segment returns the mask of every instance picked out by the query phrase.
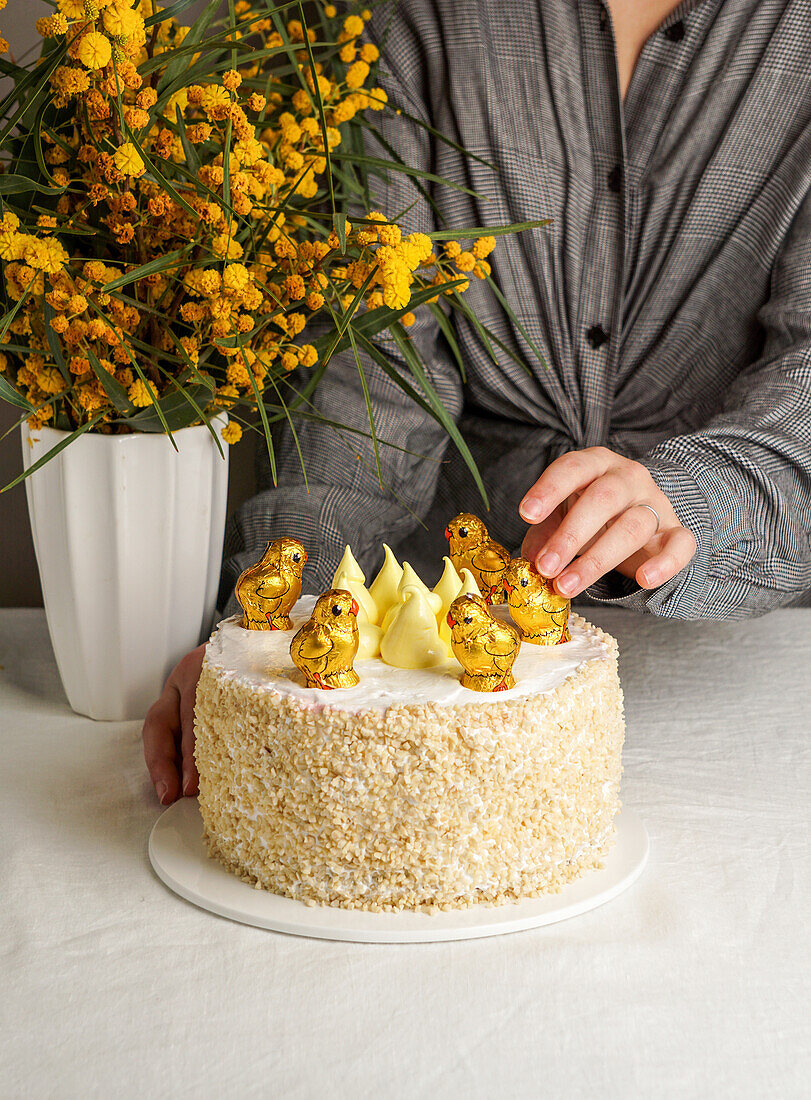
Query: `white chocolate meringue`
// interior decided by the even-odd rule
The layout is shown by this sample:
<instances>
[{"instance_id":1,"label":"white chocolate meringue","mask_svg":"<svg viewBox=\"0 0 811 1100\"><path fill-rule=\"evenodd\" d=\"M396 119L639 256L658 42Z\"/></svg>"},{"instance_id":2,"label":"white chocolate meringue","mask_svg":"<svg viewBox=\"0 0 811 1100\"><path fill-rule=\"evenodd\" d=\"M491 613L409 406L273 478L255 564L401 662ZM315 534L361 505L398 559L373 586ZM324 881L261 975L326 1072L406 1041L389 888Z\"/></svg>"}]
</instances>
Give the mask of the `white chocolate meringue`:
<instances>
[{"instance_id":1,"label":"white chocolate meringue","mask_svg":"<svg viewBox=\"0 0 811 1100\"><path fill-rule=\"evenodd\" d=\"M399 597L398 588L403 575L403 568L399 563L388 545L383 544L383 548L385 557L383 565L369 588L369 592L378 610L379 620L383 620L389 609L399 603Z\"/></svg>"},{"instance_id":2,"label":"white chocolate meringue","mask_svg":"<svg viewBox=\"0 0 811 1100\"><path fill-rule=\"evenodd\" d=\"M383 661L398 668L411 669L429 668L447 662L447 650L439 635L434 608L425 596L425 585L406 585L401 594L401 602L397 607L394 617L384 635L381 643L380 652Z\"/></svg>"}]
</instances>

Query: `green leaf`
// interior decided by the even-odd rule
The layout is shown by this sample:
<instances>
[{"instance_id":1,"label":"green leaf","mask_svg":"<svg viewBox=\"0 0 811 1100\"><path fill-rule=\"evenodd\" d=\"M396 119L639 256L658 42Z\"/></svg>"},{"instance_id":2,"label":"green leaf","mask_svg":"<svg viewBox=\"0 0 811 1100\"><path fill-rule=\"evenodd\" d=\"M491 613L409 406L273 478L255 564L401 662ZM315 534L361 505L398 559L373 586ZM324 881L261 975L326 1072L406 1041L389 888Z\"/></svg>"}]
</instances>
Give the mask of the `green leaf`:
<instances>
[{"instance_id":1,"label":"green leaf","mask_svg":"<svg viewBox=\"0 0 811 1100\"><path fill-rule=\"evenodd\" d=\"M461 192L483 201L488 201L488 196L430 172L414 168L404 164L396 165L385 159L351 153L343 152L339 149L333 152L334 159L347 163L354 163L363 165L367 167L380 169L385 172L396 171L415 178L424 179Z\"/></svg>"},{"instance_id":2,"label":"green leaf","mask_svg":"<svg viewBox=\"0 0 811 1100\"><path fill-rule=\"evenodd\" d=\"M347 346L347 341L341 341L362 301L364 294L375 274L376 268L369 273L361 286L357 290L349 307L340 319L336 318L330 306L330 310L333 320L336 324L336 329L332 343L328 344L323 357L324 366L329 362L339 344L343 347Z\"/></svg>"},{"instance_id":3,"label":"green leaf","mask_svg":"<svg viewBox=\"0 0 811 1100\"><path fill-rule=\"evenodd\" d=\"M329 146L325 114L312 47L309 39L307 22L302 4L299 2L297 6L302 25L314 91L315 103L321 129L326 165L326 173L329 191L330 203L334 227L339 239L342 256L345 252L345 234L343 230L343 219L340 228L336 224L336 207L332 175L331 152ZM309 93L304 81L302 87Z\"/></svg>"},{"instance_id":4,"label":"green leaf","mask_svg":"<svg viewBox=\"0 0 811 1100\"><path fill-rule=\"evenodd\" d=\"M433 240L455 240L474 239L489 236L499 236L516 233L535 228L543 227L551 223L553 219L543 219L502 225L485 227L468 227L457 229L437 231L425 234Z\"/></svg>"},{"instance_id":5,"label":"green leaf","mask_svg":"<svg viewBox=\"0 0 811 1100\"><path fill-rule=\"evenodd\" d=\"M211 394L207 386L188 387L186 393L174 392L157 399L155 403L132 416L118 419L115 423L123 423L137 431L152 433L166 433L171 437L171 432L187 427L197 419L197 413L188 398L189 389L198 403Z\"/></svg>"},{"instance_id":6,"label":"green leaf","mask_svg":"<svg viewBox=\"0 0 811 1100\"><path fill-rule=\"evenodd\" d=\"M274 445L265 407L252 370L247 367L247 372L250 379L255 399L261 418L273 483L275 487L277 484L277 470Z\"/></svg>"},{"instance_id":7,"label":"green leaf","mask_svg":"<svg viewBox=\"0 0 811 1100\"><path fill-rule=\"evenodd\" d=\"M346 251L346 235L345 231L346 221L345 215L341 212L333 214L333 228L338 238L341 255L345 255Z\"/></svg>"},{"instance_id":8,"label":"green leaf","mask_svg":"<svg viewBox=\"0 0 811 1100\"><path fill-rule=\"evenodd\" d=\"M361 345L366 352L381 368L409 397L415 403L434 418L434 413L424 399L396 369L390 360L375 344L360 333L355 334Z\"/></svg>"},{"instance_id":9,"label":"green leaf","mask_svg":"<svg viewBox=\"0 0 811 1100\"><path fill-rule=\"evenodd\" d=\"M4 117L11 104L18 100L19 105L0 133L0 148L4 145L6 139L26 112L32 109L47 92L51 76L66 54L68 45L66 40L47 61L43 60L27 76L17 83L0 105L0 117ZM34 88L29 98L23 99L29 88Z\"/></svg>"},{"instance_id":10,"label":"green leaf","mask_svg":"<svg viewBox=\"0 0 811 1100\"><path fill-rule=\"evenodd\" d=\"M0 343L4 340L7 333L14 319L28 298L28 290L32 285L36 277L37 273L35 272L25 287L20 297L10 311L8 311L2 319L3 326L0 330Z\"/></svg>"},{"instance_id":11,"label":"green leaf","mask_svg":"<svg viewBox=\"0 0 811 1100\"><path fill-rule=\"evenodd\" d=\"M349 337L360 379L366 406L372 440L379 485L383 488L383 481L377 434L375 428L373 410L368 387L351 325L348 330Z\"/></svg>"},{"instance_id":12,"label":"green leaf","mask_svg":"<svg viewBox=\"0 0 811 1100\"><path fill-rule=\"evenodd\" d=\"M197 3L197 0L176 0L176 2L168 5L160 9L144 20L144 25L147 29L159 22L173 18L180 14Z\"/></svg>"},{"instance_id":13,"label":"green leaf","mask_svg":"<svg viewBox=\"0 0 811 1100\"><path fill-rule=\"evenodd\" d=\"M475 481L485 506L489 508L487 493L476 463L455 422L448 413L430 381L419 358L401 325L397 323L391 329L392 336L426 397L436 419L443 426L461 454Z\"/></svg>"},{"instance_id":14,"label":"green leaf","mask_svg":"<svg viewBox=\"0 0 811 1100\"><path fill-rule=\"evenodd\" d=\"M450 305L454 308L463 313L477 331L489 354L495 363L499 363L492 347L492 343L496 344L499 348L531 376L532 372L530 367L516 352L497 337L490 329L483 325L460 295L451 295L449 299Z\"/></svg>"},{"instance_id":15,"label":"green leaf","mask_svg":"<svg viewBox=\"0 0 811 1100\"><path fill-rule=\"evenodd\" d=\"M365 336L370 337L390 328L391 325L406 313L412 311L444 290L462 285L467 280L462 278L445 283L441 288L431 286L422 288L412 293L409 303L402 308L394 309L384 306L369 310L357 317L353 325L356 335L361 331ZM329 348L329 357L349 347L349 338L338 330L338 341L334 340L337 333L333 330L313 341L320 359ZM335 347L329 347L334 341ZM336 324L336 330L341 328Z\"/></svg>"},{"instance_id":16,"label":"green leaf","mask_svg":"<svg viewBox=\"0 0 811 1100\"><path fill-rule=\"evenodd\" d=\"M44 178L49 181L47 185L48 193L59 194L66 189L56 184L46 163L42 146L43 120L46 109L50 106L50 102L46 99L39 108L32 132L32 137L37 164Z\"/></svg>"},{"instance_id":17,"label":"green leaf","mask_svg":"<svg viewBox=\"0 0 811 1100\"><path fill-rule=\"evenodd\" d=\"M183 148L186 161L191 171L196 174L200 166L200 160L196 148L189 140L186 133L186 126L182 110L178 104L176 107L176 117L178 133Z\"/></svg>"},{"instance_id":18,"label":"green leaf","mask_svg":"<svg viewBox=\"0 0 811 1100\"><path fill-rule=\"evenodd\" d=\"M130 414L134 411L135 407L129 399L126 390L122 384L115 379L103 366L89 344L85 350L97 376L111 403L119 413Z\"/></svg>"},{"instance_id":19,"label":"green leaf","mask_svg":"<svg viewBox=\"0 0 811 1100\"><path fill-rule=\"evenodd\" d=\"M50 187L42 184L24 175L10 174L2 174L0 178L0 194L26 193L35 192L54 195L63 193L65 189L60 187Z\"/></svg>"},{"instance_id":20,"label":"green leaf","mask_svg":"<svg viewBox=\"0 0 811 1100\"><path fill-rule=\"evenodd\" d=\"M178 391L183 393L186 398L198 414L198 418L203 422L212 436L220 454L224 458L225 456L219 434L213 426L210 419L191 391L190 386L183 387L180 382L170 372L162 370L163 374L173 383ZM169 328L168 332L177 349L194 377L198 379L200 384L206 386L208 393L208 402L213 396L213 388L209 387L186 352L175 333Z\"/></svg>"},{"instance_id":21,"label":"green leaf","mask_svg":"<svg viewBox=\"0 0 811 1100\"><path fill-rule=\"evenodd\" d=\"M383 136L381 132L367 120L358 115L358 126L353 127L356 131L360 126L375 134L377 143L382 146L390 159L389 166L390 171L408 173L408 167L406 163L397 151ZM415 178L413 184L419 195L430 207L437 221L444 224L446 220L441 208L429 191ZM355 150L354 154L361 162L365 155L365 149ZM364 177L368 179L369 173L363 172ZM399 214L395 220L401 219ZM370 204L366 206L367 210Z\"/></svg>"},{"instance_id":22,"label":"green leaf","mask_svg":"<svg viewBox=\"0 0 811 1100\"><path fill-rule=\"evenodd\" d=\"M13 77L16 80L20 80L29 75L29 70L15 64L3 58L0 58L0 74Z\"/></svg>"},{"instance_id":23,"label":"green leaf","mask_svg":"<svg viewBox=\"0 0 811 1100\"><path fill-rule=\"evenodd\" d=\"M52 356L65 381L70 382L70 373L63 354L61 345L57 335L50 323L55 314L53 309L45 296L43 296L42 303L44 327L47 343Z\"/></svg>"},{"instance_id":24,"label":"green leaf","mask_svg":"<svg viewBox=\"0 0 811 1100\"><path fill-rule=\"evenodd\" d=\"M447 146L452 148L461 153L468 159L477 161L494 172L498 171L497 166L483 158L471 152L422 120L399 107L397 115L413 122Z\"/></svg>"},{"instance_id":25,"label":"green leaf","mask_svg":"<svg viewBox=\"0 0 811 1100\"><path fill-rule=\"evenodd\" d=\"M453 327L441 306L437 303L430 303L429 308L439 327L445 336L458 367L463 382L467 381L466 369L461 354Z\"/></svg>"},{"instance_id":26,"label":"green leaf","mask_svg":"<svg viewBox=\"0 0 811 1100\"><path fill-rule=\"evenodd\" d=\"M268 377L278 397L281 407L288 422L293 439L297 452L305 485L305 489L309 492L309 486L305 464L298 436L289 409L282 396L276 381L270 372L267 377ZM264 409L264 401L262 405Z\"/></svg>"},{"instance_id":27,"label":"green leaf","mask_svg":"<svg viewBox=\"0 0 811 1100\"><path fill-rule=\"evenodd\" d=\"M6 401L16 407L23 409L29 414L33 411L33 407L21 393L0 373L0 396Z\"/></svg>"},{"instance_id":28,"label":"green leaf","mask_svg":"<svg viewBox=\"0 0 811 1100\"><path fill-rule=\"evenodd\" d=\"M504 309L512 323L524 337L528 344L538 357L539 361L547 370L549 369L544 357L542 350L538 347L523 324L518 318L492 277L488 276L486 280L492 291Z\"/></svg>"},{"instance_id":29,"label":"green leaf","mask_svg":"<svg viewBox=\"0 0 811 1100\"><path fill-rule=\"evenodd\" d=\"M490 335L475 314L459 294L454 296L449 296L451 307L463 313L468 320L475 329L483 346L487 352L494 364L498 365L498 359L494 351L490 341Z\"/></svg>"},{"instance_id":30,"label":"green leaf","mask_svg":"<svg viewBox=\"0 0 811 1100\"><path fill-rule=\"evenodd\" d=\"M182 248L166 254L138 267L101 287L101 292L110 293L152 274L176 267L182 266L180 262L192 250L193 246L191 243Z\"/></svg>"},{"instance_id":31,"label":"green leaf","mask_svg":"<svg viewBox=\"0 0 811 1100\"><path fill-rule=\"evenodd\" d=\"M95 416L75 430L63 439L0 491L5 492L13 488L43 466L69 445L79 436L93 428L105 415L104 411L100 411Z\"/></svg>"}]
</instances>

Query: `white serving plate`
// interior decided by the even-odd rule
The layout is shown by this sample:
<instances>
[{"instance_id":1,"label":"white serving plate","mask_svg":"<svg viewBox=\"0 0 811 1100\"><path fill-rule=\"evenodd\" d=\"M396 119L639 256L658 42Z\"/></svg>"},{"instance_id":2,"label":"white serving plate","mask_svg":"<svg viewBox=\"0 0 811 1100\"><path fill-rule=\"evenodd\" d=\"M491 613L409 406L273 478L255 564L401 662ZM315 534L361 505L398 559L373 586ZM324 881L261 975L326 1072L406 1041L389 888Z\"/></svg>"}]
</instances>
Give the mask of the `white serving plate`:
<instances>
[{"instance_id":1,"label":"white serving plate","mask_svg":"<svg viewBox=\"0 0 811 1100\"><path fill-rule=\"evenodd\" d=\"M623 809L616 818L617 838L601 870L591 871L556 894L498 906L482 905L455 911L382 913L309 905L250 886L228 872L217 860L209 858L202 836L202 823L196 799L182 798L164 811L154 825L149 840L149 856L155 872L170 889L193 904L231 920L289 934L325 939L372 943L416 943L480 938L520 931L568 919L607 903L632 885L640 875L648 858L649 842L643 822L633 810Z\"/></svg>"}]
</instances>

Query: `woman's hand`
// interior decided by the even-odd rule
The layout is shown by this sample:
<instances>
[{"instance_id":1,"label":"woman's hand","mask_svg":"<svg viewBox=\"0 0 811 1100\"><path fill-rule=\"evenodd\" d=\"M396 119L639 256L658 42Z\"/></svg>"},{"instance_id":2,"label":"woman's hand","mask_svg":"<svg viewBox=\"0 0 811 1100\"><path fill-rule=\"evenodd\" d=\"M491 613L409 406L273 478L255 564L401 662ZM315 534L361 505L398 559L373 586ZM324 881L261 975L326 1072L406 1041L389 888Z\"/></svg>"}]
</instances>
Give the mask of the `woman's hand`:
<instances>
[{"instance_id":1,"label":"woman's hand","mask_svg":"<svg viewBox=\"0 0 811 1100\"><path fill-rule=\"evenodd\" d=\"M535 564L541 574L554 579L554 586L561 595L573 598L613 569L634 580L643 588L653 589L670 579L688 564L697 550L694 535L682 525L665 494L661 492L645 466L601 447L566 453L552 463L524 497L518 509L523 519L533 525L525 536L521 553Z\"/></svg>"},{"instance_id":2,"label":"woman's hand","mask_svg":"<svg viewBox=\"0 0 811 1100\"><path fill-rule=\"evenodd\" d=\"M196 689L201 670L205 645L201 645L185 656L170 674L162 693L147 714L142 734L146 764L160 802L164 805L172 804L180 795L195 795L198 791L198 775L194 758L194 729L193 720Z\"/></svg>"}]
</instances>

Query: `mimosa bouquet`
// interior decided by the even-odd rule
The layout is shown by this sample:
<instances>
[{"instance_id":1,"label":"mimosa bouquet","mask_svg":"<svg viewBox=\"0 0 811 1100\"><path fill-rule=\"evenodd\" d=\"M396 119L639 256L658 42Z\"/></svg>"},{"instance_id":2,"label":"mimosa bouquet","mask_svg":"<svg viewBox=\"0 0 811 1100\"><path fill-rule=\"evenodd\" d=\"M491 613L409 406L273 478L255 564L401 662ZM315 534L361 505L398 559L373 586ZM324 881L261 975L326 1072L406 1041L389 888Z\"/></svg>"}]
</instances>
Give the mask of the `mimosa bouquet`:
<instances>
[{"instance_id":1,"label":"mimosa bouquet","mask_svg":"<svg viewBox=\"0 0 811 1100\"><path fill-rule=\"evenodd\" d=\"M539 224L436 233L449 242L440 248L424 233L404 234L390 210L348 215L368 193L368 173L397 171L434 179L396 159L368 156L363 136L373 112L390 110L378 79L379 49L363 35L370 12L351 5L307 5L315 17L308 23L303 4L238 0L212 0L188 26L181 21L192 0L180 0L162 8L152 0L58 0L53 13L36 21L43 43L41 56L27 67L0 59L0 70L15 83L0 107L0 254L4 300L0 322L0 396L22 409L20 422L62 429L65 437L41 462L83 433L166 432L203 422L220 443L236 443L246 427L263 432L275 477L272 424L285 417L292 427L335 352L349 348L382 359L372 337L387 331L404 356L412 376L402 381L446 428L469 459L464 443L432 388L407 332L417 308L433 309L442 320L473 278L487 278L495 234Z\"/></svg>"}]
</instances>

